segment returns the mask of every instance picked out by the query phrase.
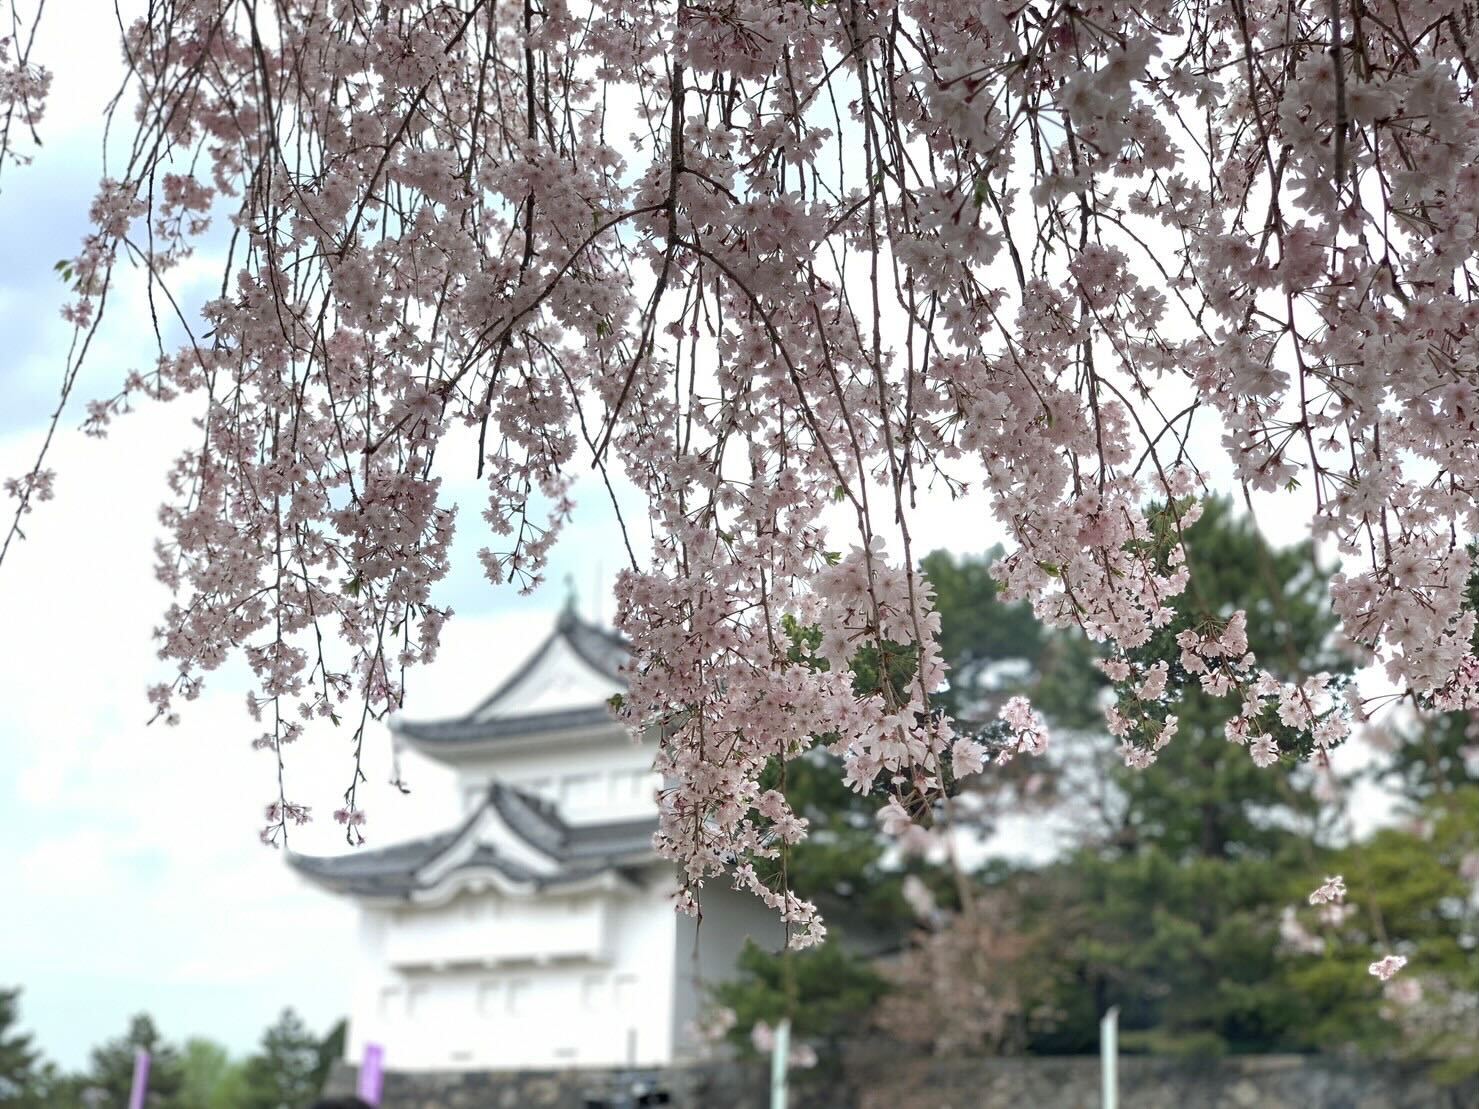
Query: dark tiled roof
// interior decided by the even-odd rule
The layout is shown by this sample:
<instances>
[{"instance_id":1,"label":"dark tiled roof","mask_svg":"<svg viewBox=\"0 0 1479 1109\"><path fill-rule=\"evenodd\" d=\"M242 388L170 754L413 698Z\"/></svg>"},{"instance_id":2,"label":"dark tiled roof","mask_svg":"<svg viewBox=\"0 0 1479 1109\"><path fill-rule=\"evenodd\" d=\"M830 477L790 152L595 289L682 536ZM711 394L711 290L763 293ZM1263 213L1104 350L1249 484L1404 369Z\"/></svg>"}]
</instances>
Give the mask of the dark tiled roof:
<instances>
[{"instance_id":1,"label":"dark tiled roof","mask_svg":"<svg viewBox=\"0 0 1479 1109\"><path fill-rule=\"evenodd\" d=\"M563 863L594 859L615 860L649 852L657 823L656 817L591 825L567 825L552 805L520 790L495 782L490 788L489 800L510 828L533 846Z\"/></svg>"},{"instance_id":2,"label":"dark tiled roof","mask_svg":"<svg viewBox=\"0 0 1479 1109\"><path fill-rule=\"evenodd\" d=\"M573 608L567 607L561 614L556 627L556 634L564 634L577 654L594 669L615 681L625 684L624 669L630 658L630 644L615 631L588 623L581 619Z\"/></svg>"},{"instance_id":3,"label":"dark tiled roof","mask_svg":"<svg viewBox=\"0 0 1479 1109\"><path fill-rule=\"evenodd\" d=\"M626 685L623 669L629 659L628 643L617 634L584 621L571 607L564 608L552 633L528 659L473 710L464 716L438 721L392 721L392 730L414 743L434 746L484 742L571 730L585 730L613 723L606 705L587 706L513 716L490 716L499 701L539 666L562 639L580 659L598 673L619 684Z\"/></svg>"},{"instance_id":4,"label":"dark tiled roof","mask_svg":"<svg viewBox=\"0 0 1479 1109\"><path fill-rule=\"evenodd\" d=\"M415 874L441 851L439 847L449 844L457 837L449 833L385 849L358 851L348 855L335 857L315 857L290 853L288 857L291 865L301 873L336 891L362 896L399 898L408 896L416 887ZM427 845L439 845L437 849L421 851Z\"/></svg>"},{"instance_id":5,"label":"dark tiled roof","mask_svg":"<svg viewBox=\"0 0 1479 1109\"><path fill-rule=\"evenodd\" d=\"M442 721L419 722L397 721L393 726L397 733L416 742L445 743L473 742L597 727L613 722L607 706L591 707L487 720L479 720L471 716Z\"/></svg>"},{"instance_id":6,"label":"dark tiled roof","mask_svg":"<svg viewBox=\"0 0 1479 1109\"><path fill-rule=\"evenodd\" d=\"M289 862L302 874L337 892L366 897L407 899L454 874L491 869L513 883L549 889L648 861L652 856L651 838L657 827L656 817L594 825L568 826L548 803L507 785L494 782L484 803L454 830L380 849L361 851L339 857L313 857L289 853ZM550 873L537 872L499 853L492 846L480 845L450 872L429 883L420 872L460 841L490 806L513 833L557 864Z\"/></svg>"}]
</instances>

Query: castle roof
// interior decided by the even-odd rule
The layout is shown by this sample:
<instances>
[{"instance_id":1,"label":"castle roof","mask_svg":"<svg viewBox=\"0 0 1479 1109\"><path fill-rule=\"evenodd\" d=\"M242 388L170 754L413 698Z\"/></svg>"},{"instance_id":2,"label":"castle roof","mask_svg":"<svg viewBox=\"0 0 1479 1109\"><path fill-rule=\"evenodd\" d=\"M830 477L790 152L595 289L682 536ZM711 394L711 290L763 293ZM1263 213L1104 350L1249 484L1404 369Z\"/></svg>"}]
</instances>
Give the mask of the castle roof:
<instances>
[{"instance_id":1,"label":"castle roof","mask_svg":"<svg viewBox=\"0 0 1479 1109\"><path fill-rule=\"evenodd\" d=\"M432 902L448 899L466 884L491 883L510 893L532 893L561 888L608 887L629 881L628 872L655 861L651 838L657 826L656 818L574 826L565 823L550 804L515 788L495 781L482 802L456 829L376 850L363 850L336 857L313 857L289 853L289 862L301 875L334 892L372 900Z\"/></svg>"},{"instance_id":2,"label":"castle roof","mask_svg":"<svg viewBox=\"0 0 1479 1109\"><path fill-rule=\"evenodd\" d=\"M612 727L609 699L627 689L623 671L629 657L628 645L618 634L583 621L570 605L561 614L555 627L530 658L467 715L432 721L393 720L391 727L395 734L432 758L451 761L493 745L535 737L546 739L557 733L586 732Z\"/></svg>"}]
</instances>

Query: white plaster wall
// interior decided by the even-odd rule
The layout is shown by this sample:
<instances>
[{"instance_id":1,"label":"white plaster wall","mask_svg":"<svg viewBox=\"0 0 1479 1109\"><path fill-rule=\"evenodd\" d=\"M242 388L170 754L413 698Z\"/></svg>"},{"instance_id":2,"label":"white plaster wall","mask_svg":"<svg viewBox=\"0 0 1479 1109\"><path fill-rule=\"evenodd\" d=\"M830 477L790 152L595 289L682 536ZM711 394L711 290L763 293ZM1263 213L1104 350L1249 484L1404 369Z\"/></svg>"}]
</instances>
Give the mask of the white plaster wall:
<instances>
[{"instance_id":1,"label":"white plaster wall","mask_svg":"<svg viewBox=\"0 0 1479 1109\"><path fill-rule=\"evenodd\" d=\"M360 912L352 998L345 1047L345 1059L356 1064L363 1060L366 1043L384 1043L386 1030L379 1011L379 1002L384 989L399 984L399 979L386 964L384 956L385 943L390 924L390 914L386 910L361 906Z\"/></svg>"},{"instance_id":2,"label":"white plaster wall","mask_svg":"<svg viewBox=\"0 0 1479 1109\"><path fill-rule=\"evenodd\" d=\"M609 957L612 932L610 921L612 899L606 895L518 898L488 893L461 895L442 905L396 909L383 953L388 964L404 970L474 962L579 959L602 961Z\"/></svg>"},{"instance_id":3,"label":"white plaster wall","mask_svg":"<svg viewBox=\"0 0 1479 1109\"><path fill-rule=\"evenodd\" d=\"M785 942L784 929L778 914L752 895L721 886L707 886L702 895L702 919L676 913L675 944L673 963L675 971L672 1033L675 1058L690 1058L700 1054L701 1043L692 1035L692 1025L709 1002L708 990L715 984L735 977L736 959L750 937L765 950L779 951Z\"/></svg>"},{"instance_id":4,"label":"white plaster wall","mask_svg":"<svg viewBox=\"0 0 1479 1109\"><path fill-rule=\"evenodd\" d=\"M459 766L464 814L483 799L488 783L494 779L554 802L563 818L571 824L607 822L639 818L657 813L656 794L662 779L652 771L653 746L633 743L624 731L616 729L579 739L556 739L534 748L504 750Z\"/></svg>"},{"instance_id":5,"label":"white plaster wall","mask_svg":"<svg viewBox=\"0 0 1479 1109\"><path fill-rule=\"evenodd\" d=\"M488 720L602 704L613 695L624 691L624 685L593 669L575 653L566 639L555 639L537 666L506 690L495 704L478 713L476 719Z\"/></svg>"},{"instance_id":6,"label":"white plaster wall","mask_svg":"<svg viewBox=\"0 0 1479 1109\"><path fill-rule=\"evenodd\" d=\"M602 899L609 940L606 957L544 960L517 957L470 964L396 969L386 961L386 949L419 929L414 912L370 910L363 915L379 925L361 932L367 962L351 1018L346 1058L358 1063L368 1041L383 1045L386 1067L394 1069L458 1069L603 1065L663 1065L673 1058L674 947L677 923L668 895L669 879L663 875L638 895L586 895L585 900ZM490 892L474 897L483 903L501 902L486 927L532 928L536 916L549 912L549 899L522 902Z\"/></svg>"}]
</instances>

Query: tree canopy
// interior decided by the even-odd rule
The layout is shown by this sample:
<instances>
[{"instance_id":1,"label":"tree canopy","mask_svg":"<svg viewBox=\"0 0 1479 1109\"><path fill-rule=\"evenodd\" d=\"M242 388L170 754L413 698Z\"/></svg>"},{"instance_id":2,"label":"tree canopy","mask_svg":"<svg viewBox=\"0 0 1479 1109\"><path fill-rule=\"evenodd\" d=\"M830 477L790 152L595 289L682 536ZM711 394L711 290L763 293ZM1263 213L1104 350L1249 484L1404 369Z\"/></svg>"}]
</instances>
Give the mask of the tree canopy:
<instances>
[{"instance_id":1,"label":"tree canopy","mask_svg":"<svg viewBox=\"0 0 1479 1109\"><path fill-rule=\"evenodd\" d=\"M954 583L940 590L941 644L979 664L950 666L952 675L988 669L992 657L1027 657L994 694L1029 691L1064 741L1035 773L1070 779L1051 790L1043 811L1085 808L1084 775L1103 772L1094 812L1064 825L1064 852L1050 861L991 861L971 876L975 911L963 913L953 882L917 857L901 856L863 815L877 801L838 790L797 798L815 833L790 851L792 883L830 910L841 901L808 884L816 872L796 864L833 841L832 829L845 818L857 851L829 855L828 883L852 896L835 920L856 921L877 905L897 951L879 964L846 928L816 956L747 954L740 979L715 992L735 1017L730 1037L745 1044L753 1024L792 1016L798 1034L825 1050L839 1035L881 1031L905 1043L938 1052L1093 1053L1108 1007L1119 1008L1123 1049L1186 1055L1352 1049L1436 1061L1445 1077L1463 1077L1479 1060L1464 1032L1479 1001L1478 920L1479 814L1460 758L1435 790L1425 775L1391 776L1430 744L1421 731L1359 774L1407 783L1399 822L1353 838L1341 801L1353 779L1293 763L1287 775L1257 768L1223 734L1226 711L1205 691L1187 690L1175 705L1181 731L1149 767L1076 765L1103 737L1065 727L1109 680L1095 656L1055 651L1061 633L1017 638L1012 609L996 601L987 558L958 559L938 553L923 560L931 578ZM1289 671L1341 663L1329 655L1333 622L1323 601L1326 580L1308 544L1274 549L1226 501L1213 501L1185 539L1200 596L1183 601L1167 635L1196 607L1259 613L1266 638L1254 645ZM1369 965L1393 950L1413 957L1408 978L1381 983L1368 974ZM1309 894L1335 873L1362 895L1317 903ZM1444 746L1468 721L1432 719L1420 725ZM860 968L872 968L874 1005L858 990ZM903 883L925 878L909 905Z\"/></svg>"},{"instance_id":2,"label":"tree canopy","mask_svg":"<svg viewBox=\"0 0 1479 1109\"><path fill-rule=\"evenodd\" d=\"M321 1040L311 1032L294 1010L288 1008L281 1013L277 1021L264 1032L259 1052L246 1062L243 1078L245 1089L240 1104L243 1109L276 1109L280 1107L307 1105L320 1092L325 1076L321 1067Z\"/></svg>"},{"instance_id":3,"label":"tree canopy","mask_svg":"<svg viewBox=\"0 0 1479 1109\"><path fill-rule=\"evenodd\" d=\"M303 1109L321 1094L334 1062L343 1056L345 1023L342 1019L323 1037L314 1036L290 1007L263 1033L259 1051L243 1059L234 1059L224 1047L208 1039L193 1036L180 1047L166 1040L149 1014L131 1017L126 1034L93 1048L86 1069L70 1074L42 1056L29 1035L17 1033L19 989L0 990L0 1106L4 1109L86 1109L127 1105L132 1086L137 1050L150 1052L146 1105L154 1109Z\"/></svg>"},{"instance_id":4,"label":"tree canopy","mask_svg":"<svg viewBox=\"0 0 1479 1109\"><path fill-rule=\"evenodd\" d=\"M0 989L0 1106L25 1105L35 1086L41 1059L29 1034L18 1031L20 990L16 988Z\"/></svg>"},{"instance_id":5,"label":"tree canopy","mask_svg":"<svg viewBox=\"0 0 1479 1109\"><path fill-rule=\"evenodd\" d=\"M132 1087L137 1052L144 1051L150 1054L147 1104L158 1109L184 1109L179 1100L185 1081L184 1061L178 1048L167 1042L149 1015L141 1013L131 1018L126 1033L93 1049L85 1081L86 1089L100 1092L109 1104L127 1105Z\"/></svg>"},{"instance_id":6,"label":"tree canopy","mask_svg":"<svg viewBox=\"0 0 1479 1109\"><path fill-rule=\"evenodd\" d=\"M448 609L438 598L459 519L442 479L456 465L486 482L484 570L492 582L534 586L569 514L577 473L638 492L651 542L628 520L617 620L635 650L625 720L662 734L662 850L682 864L690 908L704 879L727 874L783 913L799 945L825 934L816 907L755 867L805 830L763 775L825 735L852 786L889 791L892 833L919 841L945 816L947 782L1047 742L1030 705L1008 699L994 748L938 710L945 681L937 610L913 548L914 525L931 500L992 519L1008 543L992 574L1047 625L1077 627L1104 649L1116 697L1109 719L1127 760L1145 766L1178 740L1173 701L1200 688L1221 704L1228 737L1260 768L1293 754L1318 762L1345 740L1362 703L1322 671L1282 665L1276 612L1206 609L1180 540L1214 487L1241 486L1340 551L1328 602L1347 648L1383 669L1397 696L1440 711L1479 705L1471 580L1476 460L1474 197L1479 196L1479 109L1467 16L1432 0L1076 4L917 0L703 4L688 0L388 2L206 0L150 6L123 35L129 84L108 118L134 135L98 187L88 238L58 264L76 337L52 428L64 419L113 287L132 268L153 304L160 347L86 401L84 427L97 434L143 399L186 404L200 430L166 477L157 574L176 592L159 637L167 675L149 694L167 721L231 655L251 665L258 746L277 755L307 727L365 724L403 705L406 668L433 657ZM5 0L0 57L0 164L43 133L48 80L23 0ZM43 451L6 485L16 509L0 558L61 484ZM220 294L191 304L171 272L196 247L221 248ZM896 646L911 652L910 679L855 690L848 664ZM279 843L312 809L287 783L268 807L264 838ZM824 668L794 664L782 618L817 627ZM353 839L363 819L358 756L335 814Z\"/></svg>"}]
</instances>

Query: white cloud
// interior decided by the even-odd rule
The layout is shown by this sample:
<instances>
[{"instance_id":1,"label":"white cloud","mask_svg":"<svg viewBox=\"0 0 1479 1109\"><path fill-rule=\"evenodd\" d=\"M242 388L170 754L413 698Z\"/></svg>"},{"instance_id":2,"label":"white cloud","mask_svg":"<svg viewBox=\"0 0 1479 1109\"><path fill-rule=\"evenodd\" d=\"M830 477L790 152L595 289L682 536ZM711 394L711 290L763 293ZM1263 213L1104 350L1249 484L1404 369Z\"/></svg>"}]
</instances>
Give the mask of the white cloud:
<instances>
[{"instance_id":1,"label":"white cloud","mask_svg":"<svg viewBox=\"0 0 1479 1109\"><path fill-rule=\"evenodd\" d=\"M12 977L24 984L25 1017L46 1049L70 1064L80 1062L87 1046L119 1032L131 1011L150 1008L170 1035L206 1034L244 1051L279 1006L292 1003L319 1027L343 1013L354 915L348 906L302 883L256 836L264 803L276 795L272 759L249 748L254 729L243 710L244 674L231 666L214 675L179 727L149 726L144 690L161 672L150 635L167 597L153 581L151 549L161 470L188 424L182 411L138 412L101 443L69 431L60 438L54 460L62 479L59 497L30 516L27 539L0 570L0 606L7 634L0 641L0 670L7 684L0 733L10 772L0 787L0 887L17 911L0 914L0 941ZM448 629L441 661L415 678L416 716L437 716L469 709L547 631L553 614L524 605L521 612L458 618ZM384 843L444 827L455 817L456 799L448 771L406 754L413 794L403 798L388 786L390 750L386 730L376 729L366 747L371 843ZM289 753L289 792L327 817L349 774L349 750L335 728L313 728ZM310 854L347 850L338 827L326 819L294 832L293 847ZM0 437L0 472L13 472L34 447L34 434ZM209 986L208 1004L191 990Z\"/></svg>"}]
</instances>

